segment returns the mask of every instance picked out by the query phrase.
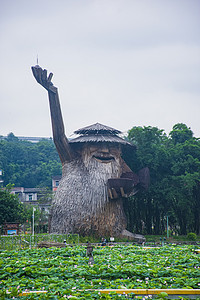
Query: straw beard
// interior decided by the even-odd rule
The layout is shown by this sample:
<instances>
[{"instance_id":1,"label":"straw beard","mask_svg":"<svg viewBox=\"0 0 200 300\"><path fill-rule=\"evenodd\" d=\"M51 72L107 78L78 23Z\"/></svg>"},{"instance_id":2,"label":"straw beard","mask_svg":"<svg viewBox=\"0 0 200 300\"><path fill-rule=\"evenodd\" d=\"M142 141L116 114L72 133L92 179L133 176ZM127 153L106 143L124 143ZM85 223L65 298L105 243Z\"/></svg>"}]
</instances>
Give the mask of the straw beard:
<instances>
[{"instance_id":1,"label":"straw beard","mask_svg":"<svg viewBox=\"0 0 200 300\"><path fill-rule=\"evenodd\" d=\"M116 178L120 176L121 170L121 159L119 151L117 151L111 155L112 159L109 160L109 154L102 154L98 151L91 153L90 149L86 148L82 152L80 157L67 163L63 166L63 175L57 191L52 205L51 222L51 232L64 233L74 233L78 232L84 234L89 234L93 231L103 231L99 228L101 221L101 215L109 216L111 207L110 207L107 190L107 180L110 178ZM102 162L97 158L102 155L107 158L107 162ZM116 201L114 205L116 206Z\"/></svg>"}]
</instances>

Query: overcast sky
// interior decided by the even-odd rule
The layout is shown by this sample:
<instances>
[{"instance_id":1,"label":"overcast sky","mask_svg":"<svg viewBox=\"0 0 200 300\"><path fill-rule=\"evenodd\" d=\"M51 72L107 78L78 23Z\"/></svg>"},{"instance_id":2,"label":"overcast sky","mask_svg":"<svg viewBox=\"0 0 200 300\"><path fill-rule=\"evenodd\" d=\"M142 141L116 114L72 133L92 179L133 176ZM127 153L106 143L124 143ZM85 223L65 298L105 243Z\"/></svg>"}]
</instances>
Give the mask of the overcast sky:
<instances>
[{"instance_id":1,"label":"overcast sky","mask_svg":"<svg viewBox=\"0 0 200 300\"><path fill-rule=\"evenodd\" d=\"M184 123L191 128L196 137L200 137L200 0L45 0L0 0L0 56L1 60L0 119L0 135L6 135L11 132L18 136L52 136L50 117L47 92L34 80L30 67L37 64L37 54L39 59L39 65L54 73L52 81L58 88L67 137L77 129L98 122L115 128L124 132L135 126L156 126L168 133L176 123Z\"/></svg>"}]
</instances>

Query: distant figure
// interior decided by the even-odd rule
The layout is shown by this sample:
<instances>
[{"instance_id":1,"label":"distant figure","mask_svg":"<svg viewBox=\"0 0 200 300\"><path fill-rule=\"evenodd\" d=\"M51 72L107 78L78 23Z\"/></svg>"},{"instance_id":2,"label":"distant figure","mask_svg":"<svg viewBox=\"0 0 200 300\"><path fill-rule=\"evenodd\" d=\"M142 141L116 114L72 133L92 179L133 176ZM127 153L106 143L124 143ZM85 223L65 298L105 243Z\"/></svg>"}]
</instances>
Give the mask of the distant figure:
<instances>
[{"instance_id":1,"label":"distant figure","mask_svg":"<svg viewBox=\"0 0 200 300\"><path fill-rule=\"evenodd\" d=\"M101 246L106 246L107 240L104 238L102 238L102 242Z\"/></svg>"},{"instance_id":2,"label":"distant figure","mask_svg":"<svg viewBox=\"0 0 200 300\"><path fill-rule=\"evenodd\" d=\"M93 247L89 242L87 246L86 255L88 256L92 255L93 249Z\"/></svg>"},{"instance_id":3,"label":"distant figure","mask_svg":"<svg viewBox=\"0 0 200 300\"><path fill-rule=\"evenodd\" d=\"M89 258L88 264L91 265L95 264L94 263L93 252L93 245L92 247L90 243L88 243L87 247L86 254Z\"/></svg>"}]
</instances>

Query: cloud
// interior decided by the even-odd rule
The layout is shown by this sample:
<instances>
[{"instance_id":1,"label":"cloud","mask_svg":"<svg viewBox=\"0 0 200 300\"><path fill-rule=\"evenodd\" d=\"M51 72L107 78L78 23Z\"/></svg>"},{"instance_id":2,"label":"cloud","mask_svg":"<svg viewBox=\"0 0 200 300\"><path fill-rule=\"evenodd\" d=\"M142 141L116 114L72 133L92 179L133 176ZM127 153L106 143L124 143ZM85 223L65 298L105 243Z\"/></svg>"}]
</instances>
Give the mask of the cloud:
<instances>
[{"instance_id":1,"label":"cloud","mask_svg":"<svg viewBox=\"0 0 200 300\"><path fill-rule=\"evenodd\" d=\"M38 54L40 66L54 72L53 83L58 86L66 129L68 135L78 128L97 122L101 122L124 131L138 125L154 125L169 131L176 122L186 122L199 137L199 118L197 113L200 107L199 100L199 77L200 63L199 54L200 50L199 39L200 22L198 13L200 6L199 0L148 0L135 1L131 0L87 0L83 1L61 0L56 1L47 0L26 1L2 0L1 4L0 23L2 29L0 34L1 48L0 53L2 60L1 85L1 109L3 113L1 120L1 134L5 135L11 131L18 135L47 136L51 135L51 129L47 95L46 91L35 82L30 70L31 65L35 65Z\"/></svg>"}]
</instances>

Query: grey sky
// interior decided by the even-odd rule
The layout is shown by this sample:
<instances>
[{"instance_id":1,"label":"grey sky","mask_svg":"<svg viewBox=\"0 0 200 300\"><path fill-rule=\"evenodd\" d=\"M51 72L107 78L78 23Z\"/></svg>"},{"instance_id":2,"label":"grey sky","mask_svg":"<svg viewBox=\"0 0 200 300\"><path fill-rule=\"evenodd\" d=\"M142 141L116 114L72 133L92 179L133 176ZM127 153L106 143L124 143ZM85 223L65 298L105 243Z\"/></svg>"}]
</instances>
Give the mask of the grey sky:
<instances>
[{"instance_id":1,"label":"grey sky","mask_svg":"<svg viewBox=\"0 0 200 300\"><path fill-rule=\"evenodd\" d=\"M200 0L62 0L53 1L35 0L0 0L0 27L1 89L0 98L1 110L0 135L7 135L10 131L19 136L52 136L47 93L42 87L38 85L32 75L30 67L35 64L39 55L39 66L55 73L52 82L58 87L67 136L77 129L98 122L113 127L122 131L126 131L134 126L156 126L168 133L176 123L184 123L191 128L196 136L200 137L199 117L200 111Z\"/></svg>"}]
</instances>

